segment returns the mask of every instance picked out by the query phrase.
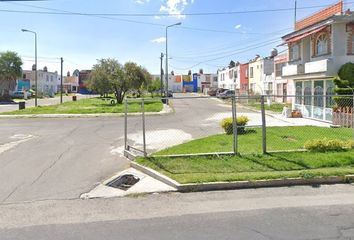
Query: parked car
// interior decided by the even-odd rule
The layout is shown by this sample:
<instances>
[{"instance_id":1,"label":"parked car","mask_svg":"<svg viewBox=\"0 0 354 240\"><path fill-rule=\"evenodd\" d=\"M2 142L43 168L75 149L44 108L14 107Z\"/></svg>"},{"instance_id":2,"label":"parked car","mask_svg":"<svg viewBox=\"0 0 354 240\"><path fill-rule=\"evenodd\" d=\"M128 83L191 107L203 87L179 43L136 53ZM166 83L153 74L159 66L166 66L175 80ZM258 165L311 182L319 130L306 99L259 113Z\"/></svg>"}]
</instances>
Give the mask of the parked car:
<instances>
[{"instance_id":1,"label":"parked car","mask_svg":"<svg viewBox=\"0 0 354 240\"><path fill-rule=\"evenodd\" d=\"M167 97L173 97L173 92L169 90L167 93Z\"/></svg>"},{"instance_id":2,"label":"parked car","mask_svg":"<svg viewBox=\"0 0 354 240\"><path fill-rule=\"evenodd\" d=\"M25 92L23 91L15 91L13 92L9 95L13 98L24 98L25 94ZM27 91L26 94L27 94L27 98L30 98L32 96L31 92Z\"/></svg>"},{"instance_id":3,"label":"parked car","mask_svg":"<svg viewBox=\"0 0 354 240\"><path fill-rule=\"evenodd\" d=\"M218 96L216 95L222 92L226 90L222 89L218 88L220 89L216 88L215 89L211 89L206 93L210 96Z\"/></svg>"},{"instance_id":4,"label":"parked car","mask_svg":"<svg viewBox=\"0 0 354 240\"><path fill-rule=\"evenodd\" d=\"M218 94L217 95L218 98L225 99L230 97L235 96L235 91L233 90L225 90L225 91Z\"/></svg>"}]
</instances>

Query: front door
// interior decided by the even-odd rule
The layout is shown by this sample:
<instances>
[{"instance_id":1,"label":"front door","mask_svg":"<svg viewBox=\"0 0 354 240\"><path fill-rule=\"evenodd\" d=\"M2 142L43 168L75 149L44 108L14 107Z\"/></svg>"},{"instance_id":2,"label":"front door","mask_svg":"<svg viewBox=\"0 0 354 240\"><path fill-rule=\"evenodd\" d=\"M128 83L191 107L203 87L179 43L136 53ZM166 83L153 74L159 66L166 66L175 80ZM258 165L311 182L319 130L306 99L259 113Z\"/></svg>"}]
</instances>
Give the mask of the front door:
<instances>
[{"instance_id":1,"label":"front door","mask_svg":"<svg viewBox=\"0 0 354 240\"><path fill-rule=\"evenodd\" d=\"M283 85L283 103L286 103L287 101L287 85L285 82Z\"/></svg>"}]
</instances>

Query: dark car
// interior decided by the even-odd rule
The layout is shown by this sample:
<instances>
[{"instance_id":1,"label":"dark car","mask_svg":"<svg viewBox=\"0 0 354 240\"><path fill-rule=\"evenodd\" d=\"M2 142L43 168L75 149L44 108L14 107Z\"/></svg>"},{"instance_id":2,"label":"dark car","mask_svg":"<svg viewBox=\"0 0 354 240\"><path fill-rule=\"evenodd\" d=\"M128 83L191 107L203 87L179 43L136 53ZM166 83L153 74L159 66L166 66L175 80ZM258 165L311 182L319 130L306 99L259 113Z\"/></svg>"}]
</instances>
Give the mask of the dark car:
<instances>
[{"instance_id":1,"label":"dark car","mask_svg":"<svg viewBox=\"0 0 354 240\"><path fill-rule=\"evenodd\" d=\"M216 96L220 93L224 91L224 89L220 89L216 88L217 89L211 89L206 93L210 96Z\"/></svg>"},{"instance_id":2,"label":"dark car","mask_svg":"<svg viewBox=\"0 0 354 240\"><path fill-rule=\"evenodd\" d=\"M225 99L230 97L235 96L235 91L233 90L225 90L224 92L217 94L217 97L220 98Z\"/></svg>"}]
</instances>

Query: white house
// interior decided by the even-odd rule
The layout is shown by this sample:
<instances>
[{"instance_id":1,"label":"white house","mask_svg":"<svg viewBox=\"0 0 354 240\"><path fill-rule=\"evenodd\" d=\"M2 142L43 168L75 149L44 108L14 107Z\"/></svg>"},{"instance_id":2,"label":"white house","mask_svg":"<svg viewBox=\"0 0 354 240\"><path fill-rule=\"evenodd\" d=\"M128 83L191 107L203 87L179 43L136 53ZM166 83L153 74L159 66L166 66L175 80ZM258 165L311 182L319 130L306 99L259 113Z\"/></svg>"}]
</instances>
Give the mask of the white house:
<instances>
[{"instance_id":1,"label":"white house","mask_svg":"<svg viewBox=\"0 0 354 240\"><path fill-rule=\"evenodd\" d=\"M231 64L230 62L230 65L228 67L221 70L218 70L218 88L228 89L231 90L235 90L235 92L239 91L240 89L241 84L240 83L240 65L239 63Z\"/></svg>"},{"instance_id":2,"label":"white house","mask_svg":"<svg viewBox=\"0 0 354 240\"><path fill-rule=\"evenodd\" d=\"M58 81L58 73L56 72L48 72L47 66L42 69L44 70L38 70L37 81L37 90L39 94L50 95L52 96L58 92L58 87L57 83ZM31 70L25 70L23 71L24 77L25 79L29 79L30 81L31 88L34 89L35 87L35 71Z\"/></svg>"},{"instance_id":3,"label":"white house","mask_svg":"<svg viewBox=\"0 0 354 240\"><path fill-rule=\"evenodd\" d=\"M333 102L331 96L333 93L334 85L333 80L341 66L348 62L354 62L354 16L353 12L349 12L343 13L343 2L338 3L296 23L296 27L295 31L282 37L284 44L287 44L289 49L289 61L288 65L283 67L282 72L284 78L292 79L294 81L296 97L292 107L302 112L300 113L305 117L328 121L332 121L332 108Z\"/></svg>"}]
</instances>

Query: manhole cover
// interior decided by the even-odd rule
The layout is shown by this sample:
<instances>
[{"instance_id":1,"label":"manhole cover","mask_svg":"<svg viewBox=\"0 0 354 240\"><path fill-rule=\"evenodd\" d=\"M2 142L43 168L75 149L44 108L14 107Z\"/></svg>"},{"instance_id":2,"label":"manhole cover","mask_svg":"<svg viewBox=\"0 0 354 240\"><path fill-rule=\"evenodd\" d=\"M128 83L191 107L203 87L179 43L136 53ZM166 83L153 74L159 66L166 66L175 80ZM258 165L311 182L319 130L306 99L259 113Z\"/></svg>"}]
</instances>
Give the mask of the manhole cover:
<instances>
[{"instance_id":1,"label":"manhole cover","mask_svg":"<svg viewBox=\"0 0 354 240\"><path fill-rule=\"evenodd\" d=\"M137 183L140 179L132 174L127 174L120 176L106 184L108 186L120 189L125 191L127 190Z\"/></svg>"}]
</instances>

